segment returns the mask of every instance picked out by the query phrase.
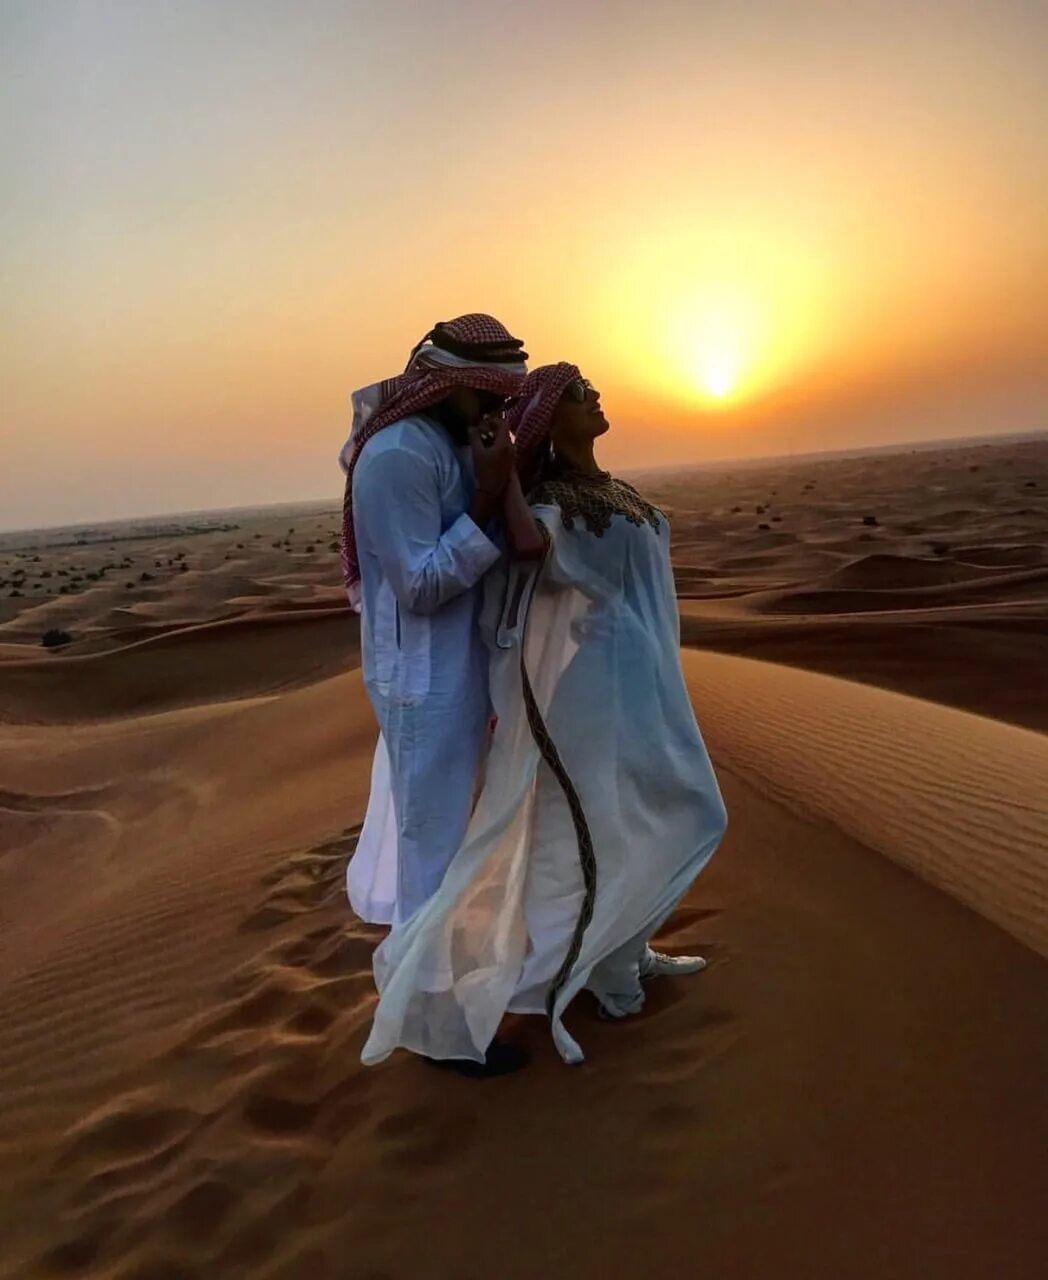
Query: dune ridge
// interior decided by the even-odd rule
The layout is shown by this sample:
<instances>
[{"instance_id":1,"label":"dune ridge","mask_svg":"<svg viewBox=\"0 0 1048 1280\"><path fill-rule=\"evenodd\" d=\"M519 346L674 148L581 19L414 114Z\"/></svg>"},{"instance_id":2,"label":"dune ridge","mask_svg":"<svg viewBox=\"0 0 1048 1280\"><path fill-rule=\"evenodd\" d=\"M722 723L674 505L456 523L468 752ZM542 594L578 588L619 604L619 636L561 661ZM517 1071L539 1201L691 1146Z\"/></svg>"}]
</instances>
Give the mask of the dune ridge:
<instances>
[{"instance_id":1,"label":"dune ridge","mask_svg":"<svg viewBox=\"0 0 1048 1280\"><path fill-rule=\"evenodd\" d=\"M743 770L776 800L831 823L866 846L883 853L991 919L1042 954L1048 952L1048 737L929 702L822 675L722 655L685 653L684 668L702 725L725 761Z\"/></svg>"}]
</instances>

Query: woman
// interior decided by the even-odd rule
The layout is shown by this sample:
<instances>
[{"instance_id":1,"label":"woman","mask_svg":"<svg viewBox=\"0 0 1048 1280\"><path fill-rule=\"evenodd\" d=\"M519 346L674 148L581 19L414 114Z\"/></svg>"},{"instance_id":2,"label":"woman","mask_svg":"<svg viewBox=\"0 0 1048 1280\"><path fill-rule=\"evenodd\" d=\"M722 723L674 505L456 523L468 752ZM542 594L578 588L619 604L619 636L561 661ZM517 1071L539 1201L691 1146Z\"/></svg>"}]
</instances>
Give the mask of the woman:
<instances>
[{"instance_id":1,"label":"woman","mask_svg":"<svg viewBox=\"0 0 1048 1280\"><path fill-rule=\"evenodd\" d=\"M433 1058L482 1063L504 1012L548 1013L557 1049L568 1063L582 1061L582 1050L562 1025L562 1014L579 989L591 990L605 1016L622 1017L642 1007L644 979L665 973L698 971L702 959L661 957L646 945L717 847L727 823L722 798L687 695L679 661L679 630L666 517L627 485L598 469L593 442L608 429L598 394L571 364L557 364L530 373L509 418L516 434L518 466L547 549L539 563L517 563L488 581L484 624L491 649L492 702L498 718L483 788L466 838L435 897L376 952L375 971L381 997L362 1060L375 1063L400 1045Z\"/></svg>"}]
</instances>

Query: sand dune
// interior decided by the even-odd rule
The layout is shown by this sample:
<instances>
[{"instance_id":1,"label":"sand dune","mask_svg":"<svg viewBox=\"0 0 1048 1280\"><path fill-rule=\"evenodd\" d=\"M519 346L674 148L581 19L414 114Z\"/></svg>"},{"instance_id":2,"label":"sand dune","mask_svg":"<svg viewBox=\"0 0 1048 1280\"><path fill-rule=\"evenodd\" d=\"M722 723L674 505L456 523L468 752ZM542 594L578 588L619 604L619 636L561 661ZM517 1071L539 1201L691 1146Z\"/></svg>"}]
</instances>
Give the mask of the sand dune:
<instances>
[{"instance_id":1,"label":"sand dune","mask_svg":"<svg viewBox=\"0 0 1048 1280\"><path fill-rule=\"evenodd\" d=\"M1044 564L1048 556L1048 552L1043 544L1021 543L1009 546L993 545L973 547L957 547L953 553L959 562L990 567L1009 566L1032 566ZM1031 510L1028 514L1036 516L1042 514Z\"/></svg>"},{"instance_id":2,"label":"sand dune","mask_svg":"<svg viewBox=\"0 0 1048 1280\"><path fill-rule=\"evenodd\" d=\"M901 590L918 587L937 587L948 583L967 582L982 576L976 567L944 559L917 557L879 553L865 556L846 564L826 575L823 585L864 590Z\"/></svg>"},{"instance_id":3,"label":"sand dune","mask_svg":"<svg viewBox=\"0 0 1048 1280\"><path fill-rule=\"evenodd\" d=\"M581 999L568 1015L589 1056L583 1068L564 1068L538 1019L509 1028L534 1054L527 1072L477 1086L400 1055L378 1070L358 1062L374 999L370 959L380 933L350 916L342 884L365 803L375 728L356 666L358 637L335 580L330 511L247 513L214 530L179 524L0 545L0 1253L1 1280L240 1280L465 1280L604 1275L836 1276L846 1280L1025 1280L1048 1266L1040 1201L1046 1166L1048 879L1048 737L1019 726L1048 727L1044 492L1048 446L1030 445L754 468L652 481L648 489L673 509L682 620L688 685L721 777L732 821L725 844L663 933L668 949L706 951L712 963L697 979L654 985L643 1017L609 1026ZM43 624L68 627L72 643L52 654L38 647Z\"/></svg>"},{"instance_id":4,"label":"sand dune","mask_svg":"<svg viewBox=\"0 0 1048 1280\"><path fill-rule=\"evenodd\" d=\"M1031 727L1048 728L1048 442L1035 440L835 459L813 459L638 477L643 489L672 514L678 595L705 608L689 614L685 635L693 642L879 683ZM269 613L342 608L337 552L338 509L319 507L230 513L209 523L199 518L24 535L0 535L0 664L34 655L57 664L199 626ZM44 667L19 675L21 714L30 715ZM50 655L40 652L41 638L50 627L69 632L71 644ZM220 683L204 680L199 698L224 697ZM135 696L147 700L145 657ZM253 684L231 673L234 696ZM128 695L119 695L118 714L135 708ZM1019 693L1018 669L1035 687ZM11 696L2 679L0 698Z\"/></svg>"},{"instance_id":5,"label":"sand dune","mask_svg":"<svg viewBox=\"0 0 1048 1280\"><path fill-rule=\"evenodd\" d=\"M1048 737L946 707L830 677L719 655L686 653L684 660L692 696L706 733L726 763L750 777L777 802L832 825L950 893L1042 953L1048 956Z\"/></svg>"},{"instance_id":6,"label":"sand dune","mask_svg":"<svg viewBox=\"0 0 1048 1280\"><path fill-rule=\"evenodd\" d=\"M1037 1255L1034 1176L1042 1150L1027 1107L1045 1052L1042 961L991 924L892 865L906 865L1038 946L1048 814L1034 804L1048 740L1009 726L809 673L712 654L686 654L686 675L723 777L734 824L727 845L667 931L668 946L708 948L714 964L696 985L668 984L636 1026L603 1027L583 1001L571 1014L591 1053L578 1073L559 1064L538 1025L518 1029L537 1055L528 1073L479 1090L405 1059L369 1072L357 1060L373 999L369 963L377 932L351 921L341 883L364 801L373 727L357 674L339 676L275 695L102 722L0 729L5 814L52 815L6 883L0 1069L6 1105L0 1135L0 1169L13 1189L4 1206L2 1276L342 1276L349 1256L358 1275L470 1276L476 1249L507 1277L535 1275L529 1203L553 1233L543 1274L692 1267L738 1275L805 1274L816 1229L835 1223L817 1246L820 1271L849 1276L1024 1275ZM442 1207L454 1187L460 1207L450 1228ZM947 1239L939 1223L947 1205L954 1225ZM80 861L61 857L75 837Z\"/></svg>"},{"instance_id":7,"label":"sand dune","mask_svg":"<svg viewBox=\"0 0 1048 1280\"><path fill-rule=\"evenodd\" d=\"M862 613L873 614L892 611L952 608L971 603L997 605L1015 602L1036 605L1039 612L1048 589L1048 569L1002 572L959 573L927 586L858 585L850 587L840 584L837 573L803 588L752 594L749 602L757 612L790 613ZM886 583L878 569L877 583ZM904 583L907 574L899 574Z\"/></svg>"},{"instance_id":8,"label":"sand dune","mask_svg":"<svg viewBox=\"0 0 1048 1280\"><path fill-rule=\"evenodd\" d=\"M11 659L4 665L0 691L0 717L7 722L35 723L92 720L272 692L315 680L357 662L359 651L359 626L344 607L256 612L225 621L170 628L123 646L92 654Z\"/></svg>"},{"instance_id":9,"label":"sand dune","mask_svg":"<svg viewBox=\"0 0 1048 1280\"><path fill-rule=\"evenodd\" d=\"M129 522L103 530L43 532L0 536L0 643L38 644L43 633L52 627L68 631L73 638L70 653L92 652L126 643L134 635L126 630L128 623L157 624L175 628L239 615L276 600L280 607L340 605L344 599L336 574L337 510L317 511L315 505L301 509L240 513L209 531L193 521Z\"/></svg>"},{"instance_id":10,"label":"sand dune","mask_svg":"<svg viewBox=\"0 0 1048 1280\"><path fill-rule=\"evenodd\" d=\"M649 478L645 490L674 511L674 554L686 643L787 663L888 687L1041 730L1048 727L1048 442L1011 446L958 446L943 450L732 469Z\"/></svg>"},{"instance_id":11,"label":"sand dune","mask_svg":"<svg viewBox=\"0 0 1048 1280\"><path fill-rule=\"evenodd\" d=\"M742 609L733 617L722 608L707 608L705 602L682 601L682 638L685 644L813 669L923 697L1042 731L1048 729L1048 639L1041 605L955 609L852 612L841 615L763 615Z\"/></svg>"}]
</instances>

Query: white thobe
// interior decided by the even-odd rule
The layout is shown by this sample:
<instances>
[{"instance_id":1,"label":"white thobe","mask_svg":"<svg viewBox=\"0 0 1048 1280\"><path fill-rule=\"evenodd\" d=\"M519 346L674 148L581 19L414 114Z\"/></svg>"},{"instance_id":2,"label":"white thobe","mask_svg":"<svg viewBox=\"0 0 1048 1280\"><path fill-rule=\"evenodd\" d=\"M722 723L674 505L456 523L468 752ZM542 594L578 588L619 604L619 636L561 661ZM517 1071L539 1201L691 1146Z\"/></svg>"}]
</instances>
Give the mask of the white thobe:
<instances>
[{"instance_id":1,"label":"white thobe","mask_svg":"<svg viewBox=\"0 0 1048 1280\"><path fill-rule=\"evenodd\" d=\"M469 448L457 448L444 428L433 418L418 414L380 430L362 449L353 479L353 512L362 590L361 638L364 681L381 729L366 828L348 871L348 888L355 911L379 924L407 920L439 887L450 860L462 842L469 820L490 717L487 652L478 630L479 584L501 551L467 514L474 486Z\"/></svg>"}]
</instances>

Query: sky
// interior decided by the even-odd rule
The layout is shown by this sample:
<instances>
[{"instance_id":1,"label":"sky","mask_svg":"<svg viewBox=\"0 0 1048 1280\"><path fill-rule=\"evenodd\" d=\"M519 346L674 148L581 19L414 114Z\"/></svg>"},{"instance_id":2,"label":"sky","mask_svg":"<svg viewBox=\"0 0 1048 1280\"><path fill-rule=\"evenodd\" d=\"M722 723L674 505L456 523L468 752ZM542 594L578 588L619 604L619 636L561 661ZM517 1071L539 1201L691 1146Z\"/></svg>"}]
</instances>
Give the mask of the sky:
<instances>
[{"instance_id":1,"label":"sky","mask_svg":"<svg viewBox=\"0 0 1048 1280\"><path fill-rule=\"evenodd\" d=\"M399 371L413 343L437 321L467 311L490 311L526 342L534 364L571 359L600 389L612 428L599 459L616 470L1048 428L1048 91L1040 62L1048 45L1048 6L1036 0L734 0L602 0L376 0L0 0L0 434L0 528L17 528L339 495L338 450L348 430L350 390Z\"/></svg>"}]
</instances>

